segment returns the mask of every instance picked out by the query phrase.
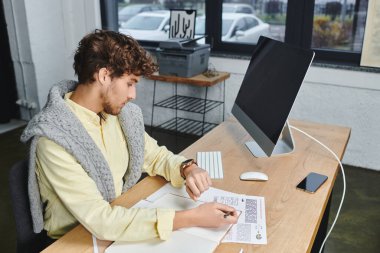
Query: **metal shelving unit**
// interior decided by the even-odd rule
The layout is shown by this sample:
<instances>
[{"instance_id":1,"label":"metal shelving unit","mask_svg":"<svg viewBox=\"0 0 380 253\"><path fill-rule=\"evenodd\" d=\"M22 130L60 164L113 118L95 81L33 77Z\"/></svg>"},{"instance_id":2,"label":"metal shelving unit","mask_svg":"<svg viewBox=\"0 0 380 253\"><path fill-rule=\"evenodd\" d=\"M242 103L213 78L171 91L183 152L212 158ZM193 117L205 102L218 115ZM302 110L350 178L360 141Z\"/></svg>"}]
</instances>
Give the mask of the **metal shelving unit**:
<instances>
[{"instance_id":1,"label":"metal shelving unit","mask_svg":"<svg viewBox=\"0 0 380 253\"><path fill-rule=\"evenodd\" d=\"M225 107L224 103L225 99L225 80L230 77L229 73L220 72L220 74L213 78L207 78L201 75L190 78L154 75L148 78L154 80L153 102L152 109L151 125L152 127L179 133L201 136L208 132L219 124L207 122L205 120L206 113L220 106L223 106L223 110L222 121L224 121L224 117ZM156 81L173 82L175 83L175 95L158 102L155 101L156 91ZM205 88L205 94L204 98L200 98L180 95L177 92L177 87L178 83L188 84ZM154 114L154 107L161 107L175 110L175 117L163 123L156 125L153 124ZM214 100L208 99L208 91L209 87L221 82L223 82L223 101ZM178 110L196 113L204 115L202 121L182 118L177 116L177 112Z\"/></svg>"},{"instance_id":2,"label":"metal shelving unit","mask_svg":"<svg viewBox=\"0 0 380 253\"><path fill-rule=\"evenodd\" d=\"M155 127L160 128L166 130L179 132L185 134L201 136L203 134L205 134L218 125L214 123L205 122L177 117L163 123Z\"/></svg>"},{"instance_id":3,"label":"metal shelving unit","mask_svg":"<svg viewBox=\"0 0 380 253\"><path fill-rule=\"evenodd\" d=\"M223 101L210 100L206 100L201 98L197 98L186 96L176 95L155 104L155 106L180 110L203 114L215 108L224 103Z\"/></svg>"}]
</instances>

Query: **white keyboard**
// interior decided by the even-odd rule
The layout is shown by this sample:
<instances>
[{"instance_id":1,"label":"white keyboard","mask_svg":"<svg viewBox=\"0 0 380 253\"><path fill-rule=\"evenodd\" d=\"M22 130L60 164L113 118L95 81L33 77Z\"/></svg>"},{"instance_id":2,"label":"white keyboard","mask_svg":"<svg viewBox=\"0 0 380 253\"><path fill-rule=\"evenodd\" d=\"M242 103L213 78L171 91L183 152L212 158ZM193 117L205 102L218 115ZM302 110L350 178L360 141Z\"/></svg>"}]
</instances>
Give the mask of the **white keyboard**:
<instances>
[{"instance_id":1,"label":"white keyboard","mask_svg":"<svg viewBox=\"0 0 380 253\"><path fill-rule=\"evenodd\" d=\"M197 162L199 167L206 170L209 174L212 179L223 179L223 169L221 156L221 152L219 151L215 151L211 152L197 152Z\"/></svg>"}]
</instances>

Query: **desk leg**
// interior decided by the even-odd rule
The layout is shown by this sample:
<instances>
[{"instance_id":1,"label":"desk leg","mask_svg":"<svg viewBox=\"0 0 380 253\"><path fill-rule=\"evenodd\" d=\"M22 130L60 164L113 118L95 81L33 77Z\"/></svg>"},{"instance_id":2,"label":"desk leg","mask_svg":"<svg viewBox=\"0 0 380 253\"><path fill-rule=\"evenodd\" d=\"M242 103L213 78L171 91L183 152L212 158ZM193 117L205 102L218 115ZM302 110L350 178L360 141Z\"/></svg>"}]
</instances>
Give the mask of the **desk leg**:
<instances>
[{"instance_id":1,"label":"desk leg","mask_svg":"<svg viewBox=\"0 0 380 253\"><path fill-rule=\"evenodd\" d=\"M328 225L329 215L331 203L332 195L333 192L331 192L327 205L318 230L311 252L312 253L318 253L325 237L327 235ZM323 250L320 252L324 252L324 249ZM325 248L326 244L325 244L324 248Z\"/></svg>"},{"instance_id":2,"label":"desk leg","mask_svg":"<svg viewBox=\"0 0 380 253\"><path fill-rule=\"evenodd\" d=\"M154 113L155 101L156 85L156 80L154 80L154 85L153 96L152 107L151 122L151 135L153 138L153 125Z\"/></svg>"}]
</instances>

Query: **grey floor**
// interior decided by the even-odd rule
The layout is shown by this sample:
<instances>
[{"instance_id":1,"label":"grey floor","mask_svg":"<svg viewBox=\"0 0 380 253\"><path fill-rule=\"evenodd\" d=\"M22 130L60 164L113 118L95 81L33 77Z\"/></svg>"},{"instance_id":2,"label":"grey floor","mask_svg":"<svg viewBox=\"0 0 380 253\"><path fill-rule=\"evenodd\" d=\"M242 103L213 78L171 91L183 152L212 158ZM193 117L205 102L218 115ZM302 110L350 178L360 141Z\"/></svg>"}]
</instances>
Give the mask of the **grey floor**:
<instances>
[{"instance_id":1,"label":"grey floor","mask_svg":"<svg viewBox=\"0 0 380 253\"><path fill-rule=\"evenodd\" d=\"M380 178L380 172L373 171L349 166L345 166L347 185L346 199L339 219L328 241L324 252L329 253L343 252L348 253L355 252L370 253L380 252L380 198L378 193ZM24 158L28 148L19 142L19 137L22 131L22 127L17 129L0 134L0 152L1 156L0 163L0 236L1 252L16 252L16 235L14 221L9 197L8 182L8 173L10 168L15 162ZM161 145L165 145L174 152L179 152L196 140L196 138L187 136L175 136L154 130L153 135ZM339 174L333 192L330 216L330 220L334 217L342 192L342 178Z\"/></svg>"}]
</instances>

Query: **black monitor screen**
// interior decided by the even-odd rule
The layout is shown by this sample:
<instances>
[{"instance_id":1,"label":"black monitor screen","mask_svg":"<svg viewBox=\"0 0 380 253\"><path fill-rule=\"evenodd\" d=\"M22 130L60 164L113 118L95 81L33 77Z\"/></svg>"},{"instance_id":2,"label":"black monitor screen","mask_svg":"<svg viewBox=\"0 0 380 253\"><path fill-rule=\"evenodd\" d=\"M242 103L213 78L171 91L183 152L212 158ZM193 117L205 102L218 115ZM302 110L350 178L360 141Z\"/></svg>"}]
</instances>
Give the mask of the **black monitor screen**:
<instances>
[{"instance_id":1,"label":"black monitor screen","mask_svg":"<svg viewBox=\"0 0 380 253\"><path fill-rule=\"evenodd\" d=\"M299 48L274 40L262 36L254 52L235 102L241 109L265 134L273 143L276 143L284 126L308 68L314 55L313 51Z\"/></svg>"}]
</instances>

